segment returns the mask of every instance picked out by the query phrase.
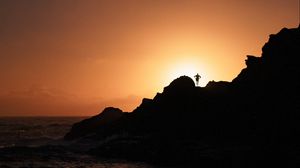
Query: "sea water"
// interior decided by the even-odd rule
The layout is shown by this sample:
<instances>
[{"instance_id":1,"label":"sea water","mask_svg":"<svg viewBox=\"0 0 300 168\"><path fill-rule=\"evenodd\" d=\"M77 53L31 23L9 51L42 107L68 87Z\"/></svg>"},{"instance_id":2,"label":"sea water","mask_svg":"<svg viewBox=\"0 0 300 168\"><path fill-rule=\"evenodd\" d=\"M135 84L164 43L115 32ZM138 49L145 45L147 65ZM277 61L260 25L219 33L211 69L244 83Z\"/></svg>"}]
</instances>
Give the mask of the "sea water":
<instances>
[{"instance_id":1,"label":"sea water","mask_svg":"<svg viewBox=\"0 0 300 168\"><path fill-rule=\"evenodd\" d=\"M84 154L76 153L76 154L64 150L62 147L50 145L57 141L62 141L63 137L70 129L73 124L85 118L86 117L0 117L0 167L8 167L37 168L43 167L50 168L57 168L61 167L72 168L83 168L87 167L96 168L152 168L154 167L144 163L131 162L119 160L110 160L98 158Z\"/></svg>"}]
</instances>

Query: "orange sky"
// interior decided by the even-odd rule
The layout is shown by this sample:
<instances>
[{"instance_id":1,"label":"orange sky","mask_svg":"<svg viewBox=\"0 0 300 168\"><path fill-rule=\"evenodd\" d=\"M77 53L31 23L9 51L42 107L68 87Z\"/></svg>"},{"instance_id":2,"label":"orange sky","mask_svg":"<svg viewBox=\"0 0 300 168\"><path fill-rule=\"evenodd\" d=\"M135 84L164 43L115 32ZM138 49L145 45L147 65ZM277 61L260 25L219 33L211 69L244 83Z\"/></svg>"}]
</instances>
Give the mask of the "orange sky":
<instances>
[{"instance_id":1,"label":"orange sky","mask_svg":"<svg viewBox=\"0 0 300 168\"><path fill-rule=\"evenodd\" d=\"M222 80L231 81L245 67L244 62L247 54L260 55L262 46L268 39L269 34L276 33L283 27L297 27L299 23L299 0L193 0L108 0L104 1L96 0L1 0L0 6L0 116L20 116L95 115L106 106L116 106L126 111L130 111L140 104L142 97L152 98L175 78L181 75L193 75L198 72L202 77L200 85L204 86L209 80Z\"/></svg>"}]
</instances>

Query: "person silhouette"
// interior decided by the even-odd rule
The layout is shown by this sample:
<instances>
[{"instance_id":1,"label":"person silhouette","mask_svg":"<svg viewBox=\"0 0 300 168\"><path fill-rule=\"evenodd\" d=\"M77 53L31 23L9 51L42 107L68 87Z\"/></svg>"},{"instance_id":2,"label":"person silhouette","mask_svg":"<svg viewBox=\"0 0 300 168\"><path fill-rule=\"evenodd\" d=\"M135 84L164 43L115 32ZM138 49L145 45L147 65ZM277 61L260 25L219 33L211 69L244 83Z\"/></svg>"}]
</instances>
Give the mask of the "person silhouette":
<instances>
[{"instance_id":1,"label":"person silhouette","mask_svg":"<svg viewBox=\"0 0 300 168\"><path fill-rule=\"evenodd\" d=\"M199 80L201 77L198 73L194 76L196 80L196 84L198 87L199 83Z\"/></svg>"}]
</instances>

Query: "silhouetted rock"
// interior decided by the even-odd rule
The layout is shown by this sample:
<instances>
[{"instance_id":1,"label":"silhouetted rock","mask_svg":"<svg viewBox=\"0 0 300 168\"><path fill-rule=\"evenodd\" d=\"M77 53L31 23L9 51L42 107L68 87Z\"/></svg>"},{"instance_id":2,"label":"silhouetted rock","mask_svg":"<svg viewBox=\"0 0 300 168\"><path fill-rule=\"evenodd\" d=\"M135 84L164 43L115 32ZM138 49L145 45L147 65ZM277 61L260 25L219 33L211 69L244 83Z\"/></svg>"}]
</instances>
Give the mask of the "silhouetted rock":
<instances>
[{"instance_id":1,"label":"silhouetted rock","mask_svg":"<svg viewBox=\"0 0 300 168\"><path fill-rule=\"evenodd\" d=\"M231 82L239 88L243 88L247 87L247 89L255 88L257 90L270 90L282 88L283 89L291 87L291 85L298 83L299 79L300 79L299 74L300 73L299 64L300 59L299 58L300 53L299 48L300 39L299 28L290 29L284 28L276 35L270 35L269 41L263 46L262 53L262 57L247 56L249 57L246 61L247 68L243 69L241 73Z\"/></svg>"},{"instance_id":2,"label":"silhouetted rock","mask_svg":"<svg viewBox=\"0 0 300 168\"><path fill-rule=\"evenodd\" d=\"M182 76L178 78L171 82L170 85L164 88L164 93L171 92L183 92L181 91L185 92L187 90L193 89L195 87L195 83L194 82L190 77L186 76Z\"/></svg>"},{"instance_id":3,"label":"silhouetted rock","mask_svg":"<svg viewBox=\"0 0 300 168\"><path fill-rule=\"evenodd\" d=\"M66 135L65 139L75 139L88 134L90 139L98 140L102 144L92 149L88 153L103 157L139 160L160 164L179 165L191 165L195 167L235 167L239 168L246 167L293 167L300 164L300 81L300 63L299 58L300 44L299 27L294 29L282 29L277 35L271 35L269 41L264 45L262 57L248 56L246 62L247 67L231 82L222 81L218 82L212 81L208 83L206 87L195 87L194 81L185 75L176 79L167 86L162 93L158 93L153 99L143 99L142 104L132 112L124 114L119 110L112 109L117 112L115 116L108 119L102 114L74 125L70 133Z\"/></svg>"},{"instance_id":4,"label":"silhouetted rock","mask_svg":"<svg viewBox=\"0 0 300 168\"><path fill-rule=\"evenodd\" d=\"M90 133L96 132L100 127L117 120L121 117L122 117L124 113L120 109L111 107L107 107L99 114L88 119L86 119L78 123L75 123L72 127L71 131L65 135L64 139L69 140L79 138L84 136Z\"/></svg>"},{"instance_id":5,"label":"silhouetted rock","mask_svg":"<svg viewBox=\"0 0 300 168\"><path fill-rule=\"evenodd\" d=\"M210 90L212 92L219 93L223 93L229 91L230 87L230 82L224 81L220 81L216 82L214 81L210 81L205 87L206 90Z\"/></svg>"}]
</instances>

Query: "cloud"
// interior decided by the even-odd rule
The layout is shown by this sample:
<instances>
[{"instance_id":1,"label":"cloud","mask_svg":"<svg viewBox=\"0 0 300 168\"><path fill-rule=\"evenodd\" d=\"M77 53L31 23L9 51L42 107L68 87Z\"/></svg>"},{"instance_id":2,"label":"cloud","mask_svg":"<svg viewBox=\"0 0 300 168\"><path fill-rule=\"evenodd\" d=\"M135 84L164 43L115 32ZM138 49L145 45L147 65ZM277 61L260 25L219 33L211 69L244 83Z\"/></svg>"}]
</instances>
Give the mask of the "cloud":
<instances>
[{"instance_id":1,"label":"cloud","mask_svg":"<svg viewBox=\"0 0 300 168\"><path fill-rule=\"evenodd\" d=\"M0 96L0 116L15 116L19 115L24 116L42 116L46 115L51 116L69 115L78 116L76 115L85 116L90 115L97 110L98 106L97 104L83 99L78 96L64 91L56 88L51 88L46 86L38 85L33 85L27 89L19 91L14 90Z\"/></svg>"},{"instance_id":2,"label":"cloud","mask_svg":"<svg viewBox=\"0 0 300 168\"><path fill-rule=\"evenodd\" d=\"M141 98L133 95L121 98L110 99L100 98L84 98L78 95L73 94L59 89L41 85L33 85L27 89L15 91L17 90L10 91L6 94L0 95L0 116L88 116L95 115L99 113L106 107L111 106L118 107L125 111L131 111L141 102Z\"/></svg>"},{"instance_id":3,"label":"cloud","mask_svg":"<svg viewBox=\"0 0 300 168\"><path fill-rule=\"evenodd\" d=\"M43 99L53 99L60 100L64 99L65 100L69 100L73 99L78 98L78 96L74 94L72 94L56 88L51 88L43 85L39 85L35 84L31 86L28 89L19 91L13 90L9 92L6 96L9 97L21 98L34 99L42 98Z\"/></svg>"}]
</instances>

